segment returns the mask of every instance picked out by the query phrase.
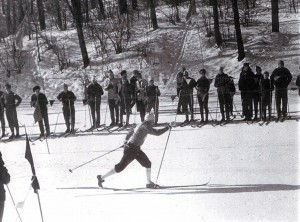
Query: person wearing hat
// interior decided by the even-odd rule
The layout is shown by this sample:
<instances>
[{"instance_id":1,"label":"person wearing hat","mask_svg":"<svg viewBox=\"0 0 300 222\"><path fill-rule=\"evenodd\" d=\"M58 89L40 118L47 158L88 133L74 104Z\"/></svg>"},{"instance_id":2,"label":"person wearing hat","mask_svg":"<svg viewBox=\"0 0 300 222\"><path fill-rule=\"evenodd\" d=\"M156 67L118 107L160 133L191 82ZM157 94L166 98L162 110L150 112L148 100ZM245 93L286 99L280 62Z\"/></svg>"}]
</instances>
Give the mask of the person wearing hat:
<instances>
[{"instance_id":1,"label":"person wearing hat","mask_svg":"<svg viewBox=\"0 0 300 222\"><path fill-rule=\"evenodd\" d=\"M224 67L220 67L219 70L219 72L216 77L215 80L214 86L217 88L218 98L220 109L220 110L222 117L221 122L225 121L225 116L227 121L231 120L230 119L230 104L231 100L230 93L230 84L231 80L228 75L224 73Z\"/></svg>"},{"instance_id":2,"label":"person wearing hat","mask_svg":"<svg viewBox=\"0 0 300 222\"><path fill-rule=\"evenodd\" d=\"M126 117L126 122L125 126L128 126L129 122L130 115L131 109L131 105L134 93L133 94L133 89L127 78L127 72L126 70L122 70L121 73L121 77L119 93L120 101L120 122L119 127L122 127L123 125L123 116L125 113Z\"/></svg>"},{"instance_id":3,"label":"person wearing hat","mask_svg":"<svg viewBox=\"0 0 300 222\"><path fill-rule=\"evenodd\" d=\"M0 120L1 124L2 134L0 138L1 138L6 136L5 131L5 125L4 110L4 106L3 108L1 101L0 104ZM0 98L3 96L4 92L0 90ZM1 84L0 87L1 89Z\"/></svg>"},{"instance_id":4,"label":"person wearing hat","mask_svg":"<svg viewBox=\"0 0 300 222\"><path fill-rule=\"evenodd\" d=\"M146 112L146 88L148 85L148 84L147 80L143 79L141 73L139 73L137 74L137 78L138 80L136 82L135 90L136 99L137 111L140 112L141 123L142 121L143 123Z\"/></svg>"},{"instance_id":5,"label":"person wearing hat","mask_svg":"<svg viewBox=\"0 0 300 222\"><path fill-rule=\"evenodd\" d=\"M208 94L210 87L210 82L206 76L206 71L205 69L201 69L199 72L201 76L197 81L196 86L197 94L197 98L199 103L201 119L201 122L208 122L208 106L209 94ZM204 110L205 112L205 120L204 117Z\"/></svg>"},{"instance_id":6,"label":"person wearing hat","mask_svg":"<svg viewBox=\"0 0 300 222\"><path fill-rule=\"evenodd\" d=\"M38 86L33 87L33 91L34 93L31 97L31 107L33 107L35 108L34 117L36 123L38 120L40 131L40 137L44 137L45 136L45 132L44 127L45 124L46 133L46 136L50 136L50 129L49 125L48 112L47 108L48 102L47 98L44 94L40 92L40 86L36 85ZM43 122L44 120L44 126L43 124Z\"/></svg>"},{"instance_id":7,"label":"person wearing hat","mask_svg":"<svg viewBox=\"0 0 300 222\"><path fill-rule=\"evenodd\" d=\"M12 139L20 137L19 132L19 125L17 116L17 112L16 107L19 106L22 101L21 97L11 91L11 85L7 83L6 82L5 87L6 91L1 98L1 102L3 107L5 107L6 111L6 115L7 119L11 132L9 139ZM14 134L14 127L16 130L16 134Z\"/></svg>"},{"instance_id":8,"label":"person wearing hat","mask_svg":"<svg viewBox=\"0 0 300 222\"><path fill-rule=\"evenodd\" d=\"M168 125L161 129L153 129L154 119L155 119L154 114L150 113L145 116L144 122L140 123L136 128L131 130L126 136L124 143L124 150L123 155L119 163L115 165L112 169L102 176L103 175L97 175L98 185L99 187L103 187L102 185L105 179L110 176L116 173L119 173L125 169L133 160L137 160L146 170L146 188L155 188L159 186L155 184L151 181L151 162L145 153L141 150L141 146L142 146L148 134L157 136L161 135L167 131L172 128L173 123Z\"/></svg>"},{"instance_id":9,"label":"person wearing hat","mask_svg":"<svg viewBox=\"0 0 300 222\"><path fill-rule=\"evenodd\" d=\"M101 85L97 83L96 79L94 76L92 83L88 86L87 91L87 101L91 109L92 123L92 128L96 128L99 127L100 123L100 111L101 101L101 97L104 93Z\"/></svg>"},{"instance_id":10,"label":"person wearing hat","mask_svg":"<svg viewBox=\"0 0 300 222\"><path fill-rule=\"evenodd\" d=\"M108 91L108 101L111 119L111 123L110 126L114 126L119 124L119 108L120 98L118 94L118 91L120 87L120 80L116 78L115 79L114 73L110 70L109 69L108 79L109 77L108 81L106 81L104 89L107 91Z\"/></svg>"},{"instance_id":11,"label":"person wearing hat","mask_svg":"<svg viewBox=\"0 0 300 222\"><path fill-rule=\"evenodd\" d=\"M244 120L247 121L251 121L252 119L253 114L252 97L253 90L255 89L255 85L254 74L251 69L249 65L249 63L244 63L240 76L238 84L239 90L241 91L241 95L242 105L243 115L245 116Z\"/></svg>"},{"instance_id":12,"label":"person wearing hat","mask_svg":"<svg viewBox=\"0 0 300 222\"><path fill-rule=\"evenodd\" d=\"M63 90L57 97L58 100L62 102L63 108L62 108L66 126L67 128L66 133L75 133L74 127L75 125L75 112L74 101L76 101L76 97L73 92L68 90L68 85L66 84L64 84L64 86ZM70 126L71 124L71 129L70 131ZM70 124L70 119L71 119L71 123Z\"/></svg>"},{"instance_id":13,"label":"person wearing hat","mask_svg":"<svg viewBox=\"0 0 300 222\"><path fill-rule=\"evenodd\" d=\"M261 112L262 114L261 96L261 83L264 78L261 67L257 66L256 67L256 74L254 75L255 87L252 94L253 101L254 107L254 113L255 115L253 121L258 120L258 108L259 106L260 114L260 119L262 116Z\"/></svg>"},{"instance_id":14,"label":"person wearing hat","mask_svg":"<svg viewBox=\"0 0 300 222\"><path fill-rule=\"evenodd\" d=\"M0 221L2 221L4 210L6 196L5 194L4 183L5 185L8 184L10 181L10 174L8 172L7 168L4 166L5 164L2 158L2 154L0 151Z\"/></svg>"},{"instance_id":15,"label":"person wearing hat","mask_svg":"<svg viewBox=\"0 0 300 222\"><path fill-rule=\"evenodd\" d=\"M159 113L158 111L159 109L159 100L158 98L161 94L159 89L158 86L154 85L154 80L151 76L151 78L149 82L149 86L147 86L146 91L146 99L147 103L146 112L149 113L150 113L153 108L155 119L154 124L157 125Z\"/></svg>"},{"instance_id":16,"label":"person wearing hat","mask_svg":"<svg viewBox=\"0 0 300 222\"><path fill-rule=\"evenodd\" d=\"M270 79L271 79L271 83L275 86L275 98L278 120L281 116L285 117L287 116L288 96L288 88L287 88L290 83L292 79L292 75L288 69L284 67L284 60L283 62L282 60L278 62L278 68L275 69L272 73Z\"/></svg>"}]
</instances>

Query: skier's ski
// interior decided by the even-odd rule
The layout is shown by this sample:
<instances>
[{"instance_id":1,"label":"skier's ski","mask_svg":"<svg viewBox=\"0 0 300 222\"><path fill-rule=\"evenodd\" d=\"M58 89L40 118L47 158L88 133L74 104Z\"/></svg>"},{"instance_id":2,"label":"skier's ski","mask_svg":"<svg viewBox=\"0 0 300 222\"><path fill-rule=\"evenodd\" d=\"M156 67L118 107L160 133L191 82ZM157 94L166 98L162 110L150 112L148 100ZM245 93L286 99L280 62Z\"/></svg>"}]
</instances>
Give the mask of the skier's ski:
<instances>
[{"instance_id":1,"label":"skier's ski","mask_svg":"<svg viewBox=\"0 0 300 222\"><path fill-rule=\"evenodd\" d=\"M74 132L70 132L64 135L64 137L67 137L71 135L75 135L78 130L78 128L76 128L75 127Z\"/></svg>"},{"instance_id":2,"label":"skier's ski","mask_svg":"<svg viewBox=\"0 0 300 222\"><path fill-rule=\"evenodd\" d=\"M181 127L183 127L189 125L191 123L188 121L184 122L183 122L178 125Z\"/></svg>"}]
</instances>

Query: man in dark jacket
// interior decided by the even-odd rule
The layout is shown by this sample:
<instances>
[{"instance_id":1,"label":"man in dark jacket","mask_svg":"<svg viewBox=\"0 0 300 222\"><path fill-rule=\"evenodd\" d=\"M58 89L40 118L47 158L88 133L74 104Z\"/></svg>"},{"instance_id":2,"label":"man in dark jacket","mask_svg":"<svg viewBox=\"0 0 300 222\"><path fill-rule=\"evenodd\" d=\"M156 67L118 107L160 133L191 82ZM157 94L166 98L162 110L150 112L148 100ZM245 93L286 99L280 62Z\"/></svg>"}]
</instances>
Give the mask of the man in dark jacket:
<instances>
[{"instance_id":1,"label":"man in dark jacket","mask_svg":"<svg viewBox=\"0 0 300 222\"><path fill-rule=\"evenodd\" d=\"M76 99L76 97L73 92L68 90L68 85L66 84L64 84L64 89L57 97L58 100L62 102L63 108L62 108L66 126L67 128L66 133L75 133L74 127L75 125L75 111L74 102ZM71 120L71 132L70 129L70 118Z\"/></svg>"},{"instance_id":2,"label":"man in dark jacket","mask_svg":"<svg viewBox=\"0 0 300 222\"><path fill-rule=\"evenodd\" d=\"M183 111L185 114L186 118L184 122L187 123L189 122L189 118L188 113L189 113L188 108L188 106L191 113L191 121L195 120L194 119L193 110L193 89L196 85L196 80L190 77L189 78L188 72L185 70L183 74L183 79L182 83L180 87L180 96L182 100L182 103Z\"/></svg>"},{"instance_id":3,"label":"man in dark jacket","mask_svg":"<svg viewBox=\"0 0 300 222\"><path fill-rule=\"evenodd\" d=\"M253 113L252 98L252 93L255 87L254 73L252 71L249 65L249 63L244 63L244 65L241 73L240 74L240 78L238 84L239 89L241 92L242 106L243 110L243 114L245 117L245 119L243 120L250 121L252 120Z\"/></svg>"},{"instance_id":4,"label":"man in dark jacket","mask_svg":"<svg viewBox=\"0 0 300 222\"><path fill-rule=\"evenodd\" d=\"M46 96L42 93L40 93L40 86L36 86L32 88L34 93L31 97L31 107L35 107L35 111L34 116L38 115L37 116L39 117L38 120L34 119L37 121L38 121L40 130L40 137L41 137L45 136L44 132L43 119L44 121L44 122L46 130L46 136L50 136L50 130L48 116L48 112L47 107L48 101Z\"/></svg>"},{"instance_id":5,"label":"man in dark jacket","mask_svg":"<svg viewBox=\"0 0 300 222\"><path fill-rule=\"evenodd\" d=\"M0 138L5 137L6 133L5 135L5 121L4 112L4 108L1 102L0 103L0 120L1 124L2 134ZM4 92L2 91L0 91L0 98L3 96ZM0 87L1 89L1 85Z\"/></svg>"},{"instance_id":6,"label":"man in dark jacket","mask_svg":"<svg viewBox=\"0 0 300 222\"><path fill-rule=\"evenodd\" d=\"M210 86L210 82L205 75L206 75L206 71L205 69L201 69L199 72L201 76L197 81L196 86L197 94L197 98L199 103L200 109L201 118L201 122L208 122L208 106L209 94L208 94ZM205 111L205 121L204 118L204 109Z\"/></svg>"},{"instance_id":7,"label":"man in dark jacket","mask_svg":"<svg viewBox=\"0 0 300 222\"><path fill-rule=\"evenodd\" d=\"M149 113L150 113L153 108L154 112L155 118L154 124L157 125L158 119L159 112L158 114L159 106L159 100L158 98L161 94L159 89L158 86L154 85L154 80L152 77L149 82L149 86L146 89L146 95L147 105L146 112Z\"/></svg>"},{"instance_id":8,"label":"man in dark jacket","mask_svg":"<svg viewBox=\"0 0 300 222\"><path fill-rule=\"evenodd\" d=\"M262 90L262 117L265 122L267 118L266 111L268 108L268 112L269 116L268 118L269 122L271 119L271 115L272 93L273 89L274 91L274 86L272 85L270 80L269 77L269 72L265 71L267 72L264 72L264 79L263 79L261 84Z\"/></svg>"},{"instance_id":9,"label":"man in dark jacket","mask_svg":"<svg viewBox=\"0 0 300 222\"><path fill-rule=\"evenodd\" d=\"M127 76L127 72L126 70L122 70L121 73L121 77L119 93L120 100L120 122L119 127L122 127L123 125L123 115L126 114L126 126L128 126L129 122L130 115L131 109L131 105L134 93L133 94L133 89L132 85L128 82Z\"/></svg>"},{"instance_id":10,"label":"man in dark jacket","mask_svg":"<svg viewBox=\"0 0 300 222\"><path fill-rule=\"evenodd\" d=\"M221 121L225 121L225 113L226 115L226 120L229 121L230 119L230 114L229 116L230 110L230 106L229 108L230 102L230 79L228 75L224 73L224 67L220 67L219 72L216 77L215 80L214 86L217 88L219 105L220 105L220 110L222 117Z\"/></svg>"},{"instance_id":11,"label":"man in dark jacket","mask_svg":"<svg viewBox=\"0 0 300 222\"><path fill-rule=\"evenodd\" d=\"M0 151L0 222L2 221L4 210L5 201L6 197L5 193L4 184L8 184L10 181L10 173L9 175L7 168L3 165L5 164L2 158L2 154Z\"/></svg>"},{"instance_id":12,"label":"man in dark jacket","mask_svg":"<svg viewBox=\"0 0 300 222\"><path fill-rule=\"evenodd\" d=\"M230 98L229 109L230 115L233 116L233 110L234 104L233 99L236 92L236 89L235 84L233 78L234 77L229 76L230 80L229 89Z\"/></svg>"},{"instance_id":13,"label":"man in dark jacket","mask_svg":"<svg viewBox=\"0 0 300 222\"><path fill-rule=\"evenodd\" d=\"M104 93L102 88L100 84L98 84L95 78L95 76L91 84L88 86L87 91L87 101L89 105L91 110L92 122L92 128L96 128L99 127L100 123L100 111L101 101L101 97Z\"/></svg>"},{"instance_id":14,"label":"man in dark jacket","mask_svg":"<svg viewBox=\"0 0 300 222\"><path fill-rule=\"evenodd\" d=\"M7 83L5 86L6 91L1 98L1 102L3 107L5 107L6 111L6 115L11 132L11 136L8 138L11 139L20 137L19 132L19 125L17 115L16 107L20 104L22 100L20 96L16 94L11 91L11 85ZM16 128L16 136L14 133L14 128Z\"/></svg>"},{"instance_id":15,"label":"man in dark jacket","mask_svg":"<svg viewBox=\"0 0 300 222\"><path fill-rule=\"evenodd\" d=\"M278 66L272 73L271 78L271 83L274 84L275 88L275 97L277 113L278 118L282 117L280 116L286 117L287 115L288 94L288 90L287 88L290 83L292 79L292 75L288 69L284 67L284 63L283 61L279 61ZM281 104L282 102L282 106L281 108Z\"/></svg>"},{"instance_id":16,"label":"man in dark jacket","mask_svg":"<svg viewBox=\"0 0 300 222\"><path fill-rule=\"evenodd\" d=\"M260 110L260 119L262 114L261 99L261 82L264 78L263 74L262 76L262 71L261 67L257 66L256 67L256 74L254 75L255 87L252 94L253 98L254 110L255 115L254 120L257 120L258 118L258 106Z\"/></svg>"}]
</instances>

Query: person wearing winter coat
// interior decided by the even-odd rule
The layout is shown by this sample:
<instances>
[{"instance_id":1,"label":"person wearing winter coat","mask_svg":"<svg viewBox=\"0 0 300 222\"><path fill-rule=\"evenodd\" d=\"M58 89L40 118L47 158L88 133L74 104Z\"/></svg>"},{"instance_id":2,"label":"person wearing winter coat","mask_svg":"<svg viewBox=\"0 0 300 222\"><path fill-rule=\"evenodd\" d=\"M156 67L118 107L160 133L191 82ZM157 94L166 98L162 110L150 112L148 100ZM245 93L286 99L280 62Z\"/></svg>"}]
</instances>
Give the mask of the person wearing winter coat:
<instances>
[{"instance_id":1,"label":"person wearing winter coat","mask_svg":"<svg viewBox=\"0 0 300 222\"><path fill-rule=\"evenodd\" d=\"M279 60L278 64L278 68L275 69L272 73L270 79L271 79L271 83L274 84L275 88L275 98L277 113L277 117L280 118L281 116L285 117L287 116L288 96L288 90L287 88L290 83L292 79L292 75L288 69L284 67L284 62Z\"/></svg>"},{"instance_id":2,"label":"person wearing winter coat","mask_svg":"<svg viewBox=\"0 0 300 222\"><path fill-rule=\"evenodd\" d=\"M183 76L183 80L181 85L179 89L180 89L180 96L182 100L182 103L183 111L185 114L186 118L184 122L187 123L189 122L189 115L188 114L190 109L191 114L191 118L190 120L192 121L194 120L193 99L193 89L196 85L196 83L195 79L191 78L186 70L185 72L184 70ZM189 110L188 108L189 106Z\"/></svg>"},{"instance_id":3,"label":"person wearing winter coat","mask_svg":"<svg viewBox=\"0 0 300 222\"><path fill-rule=\"evenodd\" d=\"M141 73L138 73L137 78L135 89L136 97L136 101L137 111L140 112L141 123L142 121L143 123L146 112L146 89L148 85L148 84L147 80L143 79Z\"/></svg>"},{"instance_id":4,"label":"person wearing winter coat","mask_svg":"<svg viewBox=\"0 0 300 222\"><path fill-rule=\"evenodd\" d=\"M133 100L134 94L132 85L129 82L127 78L127 72L126 70L122 70L121 73L121 77L119 93L120 101L120 122L119 127L122 127L123 125L123 116L125 113L126 117L126 121L125 126L128 126L129 122L130 115L131 111L131 104Z\"/></svg>"},{"instance_id":5,"label":"person wearing winter coat","mask_svg":"<svg viewBox=\"0 0 300 222\"><path fill-rule=\"evenodd\" d=\"M146 100L147 102L146 113L150 113L153 108L155 118L154 123L154 125L157 125L159 113L158 111L159 109L159 100L158 98L161 94L159 89L158 86L154 85L154 80L152 77L149 82L149 84L146 89Z\"/></svg>"},{"instance_id":6,"label":"person wearing winter coat","mask_svg":"<svg viewBox=\"0 0 300 222\"><path fill-rule=\"evenodd\" d=\"M87 87L87 101L90 107L92 119L92 128L96 128L99 127L100 123L100 111L101 101L101 97L104 93L101 85L97 83L97 82L94 76L92 83Z\"/></svg>"},{"instance_id":7,"label":"person wearing winter coat","mask_svg":"<svg viewBox=\"0 0 300 222\"><path fill-rule=\"evenodd\" d=\"M181 71L177 74L176 78L176 82L177 86L176 90L177 90L178 101L177 108L177 114L182 114L182 99L180 95L180 87L182 86L183 78L183 72Z\"/></svg>"},{"instance_id":8,"label":"person wearing winter coat","mask_svg":"<svg viewBox=\"0 0 300 222\"><path fill-rule=\"evenodd\" d=\"M19 132L19 125L17 115L17 113L16 106L17 108L22 101L22 100L20 96L16 94L11 91L11 85L7 83L5 85L6 92L2 95L1 99L2 107L4 107L6 111L6 116L10 130L11 130L11 134L9 138L10 139L16 138L20 137ZM14 133L14 127L16 130L16 136Z\"/></svg>"},{"instance_id":9,"label":"person wearing winter coat","mask_svg":"<svg viewBox=\"0 0 300 222\"><path fill-rule=\"evenodd\" d=\"M49 124L48 111L47 107L48 103L47 97L42 93L40 93L40 86L36 86L32 88L34 93L31 97L31 104L30 102L31 107L35 107L35 112L41 112L35 115L37 115L41 117L39 121L38 120L40 131L40 137L41 137L45 136L45 130L46 128L46 136L51 136L50 135L50 129ZM45 124L45 129L44 130L44 126ZM43 126L43 122L44 120L44 124Z\"/></svg>"},{"instance_id":10,"label":"person wearing winter coat","mask_svg":"<svg viewBox=\"0 0 300 222\"><path fill-rule=\"evenodd\" d=\"M201 69L199 72L201 76L197 81L196 83L197 97L200 109L201 121L202 122L208 122L208 106L209 94L210 82L207 78L206 75L206 71L205 69ZM204 110L205 112L205 120L204 117Z\"/></svg>"},{"instance_id":11,"label":"person wearing winter coat","mask_svg":"<svg viewBox=\"0 0 300 222\"><path fill-rule=\"evenodd\" d=\"M254 111L255 117L254 115L254 120L257 120L258 118L258 108L259 106L260 114L260 119L261 117L262 108L261 105L261 82L264 78L261 67L257 66L256 67L256 74L254 75L255 87L253 91L252 97L253 99Z\"/></svg>"},{"instance_id":12,"label":"person wearing winter coat","mask_svg":"<svg viewBox=\"0 0 300 222\"><path fill-rule=\"evenodd\" d=\"M230 104L231 100L230 91L230 84L231 80L228 75L224 73L224 67L220 67L219 72L216 77L215 80L214 86L217 88L219 105L220 105L220 110L222 117L221 121L225 121L225 115L228 122L230 119Z\"/></svg>"},{"instance_id":13,"label":"person wearing winter coat","mask_svg":"<svg viewBox=\"0 0 300 222\"><path fill-rule=\"evenodd\" d=\"M230 115L233 116L233 108L234 106L233 99L236 92L236 89L235 84L233 80L233 77L229 76L230 81L229 88L230 99L229 108Z\"/></svg>"},{"instance_id":14,"label":"person wearing winter coat","mask_svg":"<svg viewBox=\"0 0 300 222\"><path fill-rule=\"evenodd\" d=\"M0 118L1 126L2 134L0 138L1 138L6 136L5 131L5 121L4 112L4 108L1 102L0 103ZM0 98L2 98L2 95L3 97L4 92L0 90ZM1 89L1 85L0 87Z\"/></svg>"},{"instance_id":15,"label":"person wearing winter coat","mask_svg":"<svg viewBox=\"0 0 300 222\"><path fill-rule=\"evenodd\" d=\"M58 100L62 102L63 108L62 108L66 126L67 128L66 133L75 133L75 128L74 130L75 122L75 111L74 102L76 101L76 97L73 92L68 90L68 85L64 83L63 90L57 97ZM71 131L70 128L70 124L71 126Z\"/></svg>"},{"instance_id":16,"label":"person wearing winter coat","mask_svg":"<svg viewBox=\"0 0 300 222\"><path fill-rule=\"evenodd\" d=\"M255 85L254 74L251 69L249 65L249 63L244 63L244 65L240 74L240 76L238 84L239 90L241 91L241 95L242 105L243 115L245 116L244 120L247 121L251 121L252 119L253 114L252 97L253 90L255 89Z\"/></svg>"},{"instance_id":17,"label":"person wearing winter coat","mask_svg":"<svg viewBox=\"0 0 300 222\"><path fill-rule=\"evenodd\" d=\"M266 111L268 110L268 119L270 122L271 118L271 112L272 106L271 108L272 100L272 91L274 90L274 86L271 84L271 80L269 78L269 72L265 71L267 72L264 72L264 78L261 83L262 93L262 117L263 121L266 121L267 119L267 115Z\"/></svg>"},{"instance_id":18,"label":"person wearing winter coat","mask_svg":"<svg viewBox=\"0 0 300 222\"><path fill-rule=\"evenodd\" d=\"M110 126L118 125L119 123L119 108L120 98L118 92L118 91L120 87L120 79L115 78L114 74L110 69L109 73L109 77L108 81L107 81L104 89L107 91L108 91L108 102L110 113L111 118L111 122Z\"/></svg>"},{"instance_id":19,"label":"person wearing winter coat","mask_svg":"<svg viewBox=\"0 0 300 222\"><path fill-rule=\"evenodd\" d=\"M296 85L298 88L298 94L300 97L300 75L298 75L296 81Z\"/></svg>"},{"instance_id":20,"label":"person wearing winter coat","mask_svg":"<svg viewBox=\"0 0 300 222\"><path fill-rule=\"evenodd\" d=\"M2 158L2 154L0 151L0 222L2 222L6 197L5 193L4 184L8 184L10 181L10 174L8 172L7 168L4 166L5 164Z\"/></svg>"},{"instance_id":21,"label":"person wearing winter coat","mask_svg":"<svg viewBox=\"0 0 300 222\"><path fill-rule=\"evenodd\" d=\"M119 163L114 166L113 168L103 175L97 175L98 186L102 188L106 178L115 174L123 171L133 160L137 160L146 170L146 188L153 188L160 187L151 181L151 162L147 156L142 150L141 148L148 134L152 135L157 136L161 135L173 127L170 124L162 129L153 129L154 119L154 114L150 113L145 116L145 120L129 132L126 136L124 143L124 150L123 155Z\"/></svg>"}]
</instances>

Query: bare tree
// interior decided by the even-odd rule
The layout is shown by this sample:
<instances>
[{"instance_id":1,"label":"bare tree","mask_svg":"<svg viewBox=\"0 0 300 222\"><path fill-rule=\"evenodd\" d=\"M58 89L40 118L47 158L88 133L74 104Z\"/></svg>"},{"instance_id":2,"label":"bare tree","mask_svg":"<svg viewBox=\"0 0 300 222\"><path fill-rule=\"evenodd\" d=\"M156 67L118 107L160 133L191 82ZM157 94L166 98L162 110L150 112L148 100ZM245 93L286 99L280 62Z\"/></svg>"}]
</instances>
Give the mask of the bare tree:
<instances>
[{"instance_id":1,"label":"bare tree","mask_svg":"<svg viewBox=\"0 0 300 222\"><path fill-rule=\"evenodd\" d=\"M273 0L271 1L272 15L272 32L279 32L279 5L278 7L279 2L278 1L280 0Z\"/></svg>"},{"instance_id":2,"label":"bare tree","mask_svg":"<svg viewBox=\"0 0 300 222\"><path fill-rule=\"evenodd\" d=\"M154 0L149 0L150 13L150 17L153 29L154 30L158 29L158 26L156 14L156 8Z\"/></svg>"},{"instance_id":3,"label":"bare tree","mask_svg":"<svg viewBox=\"0 0 300 222\"><path fill-rule=\"evenodd\" d=\"M232 4L232 8L234 16L234 23L236 32L236 36L238 51L238 61L240 61L244 59L245 57L244 47L243 42L241 30L240 26L239 15L238 5L237 0L231 0Z\"/></svg>"},{"instance_id":4,"label":"bare tree","mask_svg":"<svg viewBox=\"0 0 300 222\"><path fill-rule=\"evenodd\" d=\"M119 9L119 13L122 14L127 13L127 7L128 9L127 5L127 1L125 0L118 0Z\"/></svg>"},{"instance_id":5,"label":"bare tree","mask_svg":"<svg viewBox=\"0 0 300 222\"><path fill-rule=\"evenodd\" d=\"M1 0L2 13L5 15L6 14L5 5L5 0Z\"/></svg>"},{"instance_id":6,"label":"bare tree","mask_svg":"<svg viewBox=\"0 0 300 222\"><path fill-rule=\"evenodd\" d=\"M220 47L222 44L222 38L219 27L219 23L218 6L218 2L217 0L213 0L212 2L213 6L213 10L214 24L214 33L217 46Z\"/></svg>"},{"instance_id":7,"label":"bare tree","mask_svg":"<svg viewBox=\"0 0 300 222\"><path fill-rule=\"evenodd\" d=\"M6 23L7 31L7 35L9 35L13 34L12 24L11 15L11 1L7 1L6 4Z\"/></svg>"},{"instance_id":8,"label":"bare tree","mask_svg":"<svg viewBox=\"0 0 300 222\"><path fill-rule=\"evenodd\" d=\"M57 20L57 24L60 30L64 30L62 20L62 16L61 7L60 0L54 0L56 15Z\"/></svg>"},{"instance_id":9,"label":"bare tree","mask_svg":"<svg viewBox=\"0 0 300 222\"><path fill-rule=\"evenodd\" d=\"M99 11L101 16L102 16L103 19L107 18L106 17L105 10L103 2L103 0L98 0Z\"/></svg>"},{"instance_id":10,"label":"bare tree","mask_svg":"<svg viewBox=\"0 0 300 222\"><path fill-rule=\"evenodd\" d=\"M89 64L90 62L88 55L84 36L83 31L82 14L81 5L80 1L76 0L71 0L71 5L68 0L64 0L68 6L71 12L76 26L79 43L81 51L82 58L84 66L85 69Z\"/></svg>"},{"instance_id":11,"label":"bare tree","mask_svg":"<svg viewBox=\"0 0 300 222\"><path fill-rule=\"evenodd\" d=\"M44 7L43 0L36 0L37 7L39 19L40 30L45 30L46 28L45 16Z\"/></svg>"}]
</instances>

